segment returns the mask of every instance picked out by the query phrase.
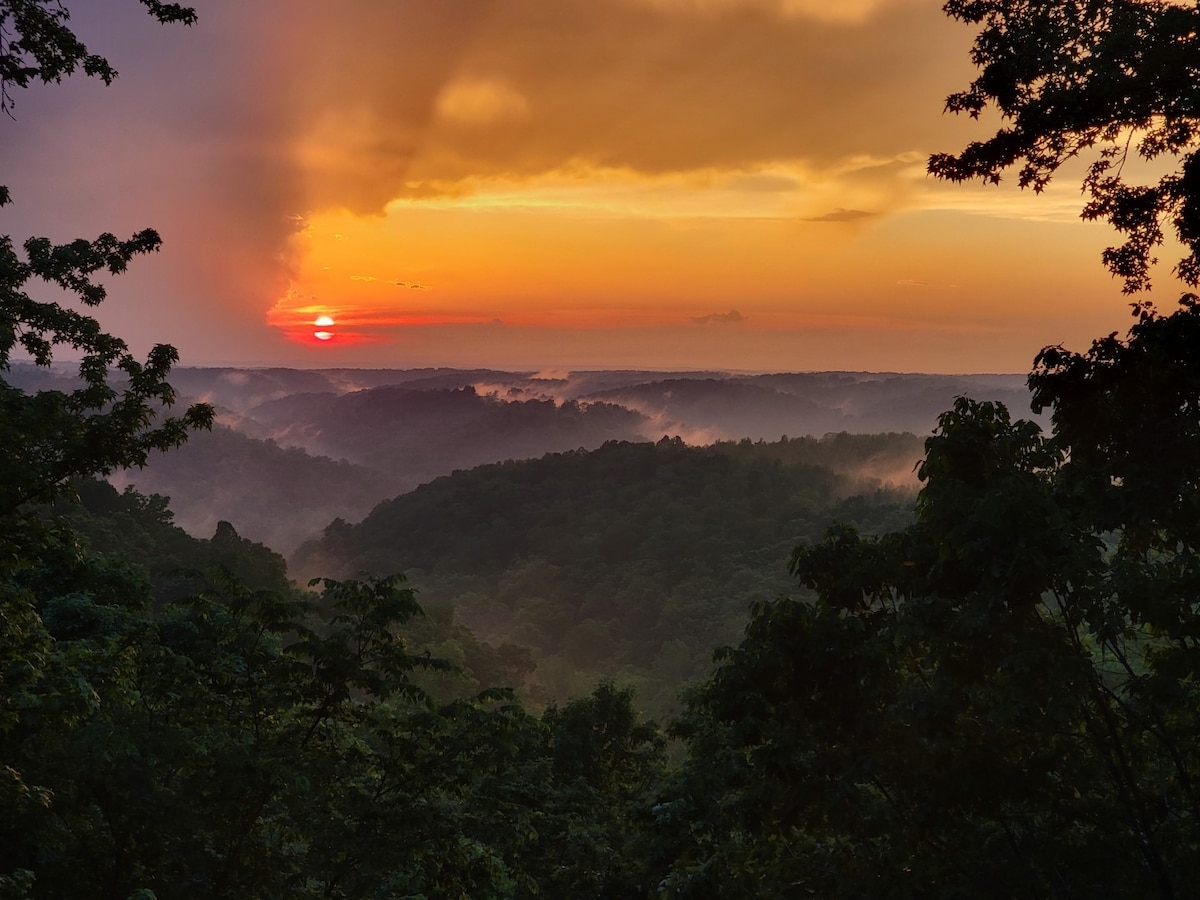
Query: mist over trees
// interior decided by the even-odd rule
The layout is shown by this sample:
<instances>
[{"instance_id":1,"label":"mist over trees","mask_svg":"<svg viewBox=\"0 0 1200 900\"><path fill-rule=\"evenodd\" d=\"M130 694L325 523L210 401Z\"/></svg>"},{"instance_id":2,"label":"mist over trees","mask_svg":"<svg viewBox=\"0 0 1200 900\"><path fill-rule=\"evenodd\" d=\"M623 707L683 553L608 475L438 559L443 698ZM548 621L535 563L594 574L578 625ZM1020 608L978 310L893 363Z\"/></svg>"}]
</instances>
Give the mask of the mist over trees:
<instances>
[{"instance_id":1,"label":"mist over trees","mask_svg":"<svg viewBox=\"0 0 1200 900\"><path fill-rule=\"evenodd\" d=\"M126 470L112 476L113 483L121 487L135 486L143 493L169 496L176 523L195 536L211 535L219 520L235 522L240 531L288 555L336 518L356 520L366 515L382 498L393 496L411 484L407 480L348 462L311 455L296 447L280 447L273 439L257 440L219 424L208 431L193 435L178 451L155 458L145 469Z\"/></svg>"},{"instance_id":2,"label":"mist over trees","mask_svg":"<svg viewBox=\"0 0 1200 900\"><path fill-rule=\"evenodd\" d=\"M242 533L288 554L335 518L358 521L377 503L459 469L580 449L595 449L610 441L657 441L663 437L681 437L690 445L742 440L778 442L781 436L818 439L832 433L928 432L943 409L959 395L1028 404L1028 390L1018 376L948 376L823 373L742 376L714 373L579 372L548 375L486 371L302 371L283 369L183 369L179 381L191 396L215 405L218 427L199 435L175 453L151 459L146 467L122 472L116 482L170 497L177 522L199 537L209 535L217 520L233 521ZM863 473L896 485L913 485L918 448L885 464L874 460ZM818 463L851 474L850 458L831 451ZM16 374L32 384L33 376L23 369Z\"/></svg>"}]
</instances>

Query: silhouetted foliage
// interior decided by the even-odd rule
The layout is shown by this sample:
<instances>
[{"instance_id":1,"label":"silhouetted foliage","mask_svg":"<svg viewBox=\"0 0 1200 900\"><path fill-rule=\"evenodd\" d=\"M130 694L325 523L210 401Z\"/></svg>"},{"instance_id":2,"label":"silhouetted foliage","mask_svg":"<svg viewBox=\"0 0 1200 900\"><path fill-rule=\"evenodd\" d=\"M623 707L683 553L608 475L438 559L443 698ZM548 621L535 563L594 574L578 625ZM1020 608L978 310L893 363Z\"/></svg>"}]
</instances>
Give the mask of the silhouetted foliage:
<instances>
[{"instance_id":1,"label":"silhouetted foliage","mask_svg":"<svg viewBox=\"0 0 1200 900\"><path fill-rule=\"evenodd\" d=\"M1164 239L1163 223L1168 221L1187 252L1175 270L1188 285L1200 284L1200 159L1195 148L1200 132L1200 113L1195 100L1194 64L1200 8L1167 0L1032 0L950 0L943 8L956 19L980 26L971 55L980 72L969 88L948 98L946 110L977 117L991 106L1006 122L991 139L972 143L957 155L937 153L929 160L929 172L956 182L975 178L998 184L1004 171L1017 166L1019 185L1041 191L1064 163L1076 157L1092 158L1082 183L1088 198L1081 213L1085 219L1104 219L1124 235L1124 244L1104 250L1104 263L1130 292L1148 288L1155 249ZM1176 164L1166 173L1137 184L1134 171L1141 161Z\"/></svg>"},{"instance_id":2,"label":"silhouetted foliage","mask_svg":"<svg viewBox=\"0 0 1200 900\"><path fill-rule=\"evenodd\" d=\"M180 445L189 430L210 425L212 409L197 403L179 417L164 417L163 410L175 402L175 392L165 379L178 354L168 345L156 345L143 363L136 360L121 339L103 332L96 320L57 301L37 301L26 291L38 281L88 308L104 301L107 289L97 276L122 274L134 257L158 250L161 240L148 228L123 241L108 232L95 239L56 244L43 237L29 237L18 251L10 235L0 236L0 377L9 371L14 353L27 355L38 367L50 367L56 347L66 346L80 356L77 385L70 390L43 390L28 395L0 378L0 516L6 516L24 503L52 501L73 479L107 474L117 468L144 465L150 452ZM116 74L105 58L90 53L69 28L69 11L62 3L49 0L7 0L0 4L0 109L10 110L12 90L37 80L54 83L80 69L109 83ZM196 13L178 4L141 0L158 21L192 23ZM9 202L9 190L0 187L0 206Z\"/></svg>"},{"instance_id":3,"label":"silhouetted foliage","mask_svg":"<svg viewBox=\"0 0 1200 900\"><path fill-rule=\"evenodd\" d=\"M1002 405L960 400L927 442L915 522L905 530L872 539L840 525L819 542L796 549L792 568L817 601L782 600L758 605L741 645L721 653L719 670L693 697L675 732L687 741L690 757L662 812L665 822L687 825L666 880L672 896L757 896L801 890L823 896L1182 896L1200 874L1200 800L1194 778L1200 764L1198 550L1196 465L1200 444L1200 358L1192 352L1198 317L1196 303L1164 318L1145 309L1126 340L1104 339L1083 355L1051 347L1030 378L1038 403L1051 406L1057 432L1048 438L1033 423L1011 420Z\"/></svg>"},{"instance_id":4,"label":"silhouetted foliage","mask_svg":"<svg viewBox=\"0 0 1200 900\"><path fill-rule=\"evenodd\" d=\"M162 410L175 402L175 392L166 379L178 353L168 345L156 345L144 363L137 362L120 339L104 334L96 320L55 302L35 301L24 289L34 279L71 293L87 307L102 303L107 290L92 278L97 271L122 272L134 256L158 249L158 235L146 230L127 242L105 234L94 242L79 241L57 246L40 237L26 240L24 257L16 251L9 237L0 237L0 375L7 370L14 351L23 350L40 366L50 366L56 346L65 345L83 356L78 368L81 386L71 391L45 390L31 395L0 382L0 510L11 510L25 503L51 501L72 479L110 473L116 468L144 465L150 452L182 444L189 429L209 426L213 411L202 403L191 406L181 417L162 417ZM123 377L120 388L112 384L115 371Z\"/></svg>"},{"instance_id":5,"label":"silhouetted foliage","mask_svg":"<svg viewBox=\"0 0 1200 900\"><path fill-rule=\"evenodd\" d=\"M26 87L37 81L45 83L58 82L80 69L88 76L97 77L109 84L116 78L117 72L106 58L91 52L70 27L70 10L59 0L4 0L0 5L0 111L10 114L14 104L13 90ZM158 22L192 25L197 19L194 9L184 5L160 0L138 0Z\"/></svg>"}]
</instances>

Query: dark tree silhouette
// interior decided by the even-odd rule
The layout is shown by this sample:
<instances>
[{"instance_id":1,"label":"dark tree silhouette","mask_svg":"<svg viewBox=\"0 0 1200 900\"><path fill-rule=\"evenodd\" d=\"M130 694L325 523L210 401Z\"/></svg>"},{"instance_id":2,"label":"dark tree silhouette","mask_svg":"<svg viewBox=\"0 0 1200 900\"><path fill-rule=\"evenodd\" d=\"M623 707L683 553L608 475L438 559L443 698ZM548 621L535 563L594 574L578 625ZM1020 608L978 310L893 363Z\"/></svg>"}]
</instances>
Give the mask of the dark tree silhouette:
<instances>
[{"instance_id":1,"label":"dark tree silhouette","mask_svg":"<svg viewBox=\"0 0 1200 900\"><path fill-rule=\"evenodd\" d=\"M971 55L980 72L969 88L947 98L946 110L977 117L989 107L999 112L1005 122L992 138L970 144L958 154L940 153L930 156L929 172L952 181L978 179L997 184L1005 171L1016 167L1019 185L1040 192L1064 163L1077 158L1091 160L1082 181L1087 200L1081 210L1084 220L1106 220L1124 236L1124 243L1104 250L1103 261L1128 293L1148 289L1156 247L1162 243L1167 225L1187 250L1175 272L1191 287L1200 283L1200 86L1194 72L1200 46L1200 7L1161 0L950 0L943 9L952 17L980 27ZM1144 184L1138 181L1139 169L1146 173ZM1173 161L1166 174L1156 174Z\"/></svg>"}]
</instances>

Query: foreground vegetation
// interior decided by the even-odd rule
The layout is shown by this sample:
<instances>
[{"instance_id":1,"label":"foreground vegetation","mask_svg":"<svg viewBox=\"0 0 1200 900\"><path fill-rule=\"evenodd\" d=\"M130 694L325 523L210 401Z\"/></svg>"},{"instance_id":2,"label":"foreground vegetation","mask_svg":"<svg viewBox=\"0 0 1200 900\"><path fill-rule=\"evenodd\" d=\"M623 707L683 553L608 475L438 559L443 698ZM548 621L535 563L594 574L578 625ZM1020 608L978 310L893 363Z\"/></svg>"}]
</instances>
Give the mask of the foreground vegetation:
<instances>
[{"instance_id":1,"label":"foreground vegetation","mask_svg":"<svg viewBox=\"0 0 1200 900\"><path fill-rule=\"evenodd\" d=\"M1047 350L1031 378L1035 402L1053 410L1052 437L994 404L961 399L926 442L915 519L905 528L869 537L845 523L794 550L791 570L809 595L757 602L741 642L718 653L716 670L687 693L681 713L663 729L641 718L633 692L604 682L590 694L536 713L501 687L439 701L453 664L423 650L446 623L423 621L414 594L398 576L318 583L314 593L287 586L280 558L222 526L209 542L174 533L161 501L76 481L84 506L21 507L6 518L3 671L3 887L10 896L63 896L86 884L95 896L674 896L1177 896L1197 875L1200 622L1196 465L1200 460L1200 368L1189 349L1200 340L1200 302L1189 299L1170 317L1144 310L1127 341L1101 340L1086 355ZM490 686L530 663L461 632L457 638ZM151 570L171 547L173 569Z\"/></svg>"}]
</instances>

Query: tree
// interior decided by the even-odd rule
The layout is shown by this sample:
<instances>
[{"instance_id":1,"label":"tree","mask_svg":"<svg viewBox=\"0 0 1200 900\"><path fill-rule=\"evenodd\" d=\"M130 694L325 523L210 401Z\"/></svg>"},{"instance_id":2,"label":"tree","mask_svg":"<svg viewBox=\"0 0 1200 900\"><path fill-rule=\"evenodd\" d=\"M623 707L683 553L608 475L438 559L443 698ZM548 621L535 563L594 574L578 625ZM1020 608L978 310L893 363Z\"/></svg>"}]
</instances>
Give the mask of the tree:
<instances>
[{"instance_id":1,"label":"tree","mask_svg":"<svg viewBox=\"0 0 1200 900\"><path fill-rule=\"evenodd\" d=\"M123 340L103 332L95 319L55 301L37 301L27 292L31 283L41 282L65 292L85 307L95 307L106 298L106 288L96 276L121 274L134 257L159 250L161 239L148 228L123 241L112 234L57 245L42 237L28 238L19 252L10 236L0 236L0 376L11 368L14 353L23 352L38 366L50 366L57 346L66 346L81 356L78 373L81 386L71 392L45 391L30 396L0 380L0 517L6 517L24 503L50 501L75 478L107 474L116 468L145 464L149 452L182 444L189 429L211 426L212 408L198 403L176 418L162 413L177 397L166 378L178 355L170 345L156 345L143 363L136 360ZM79 69L110 84L117 72L105 58L89 51L69 27L70 11L59 0L5 0L0 3L0 108L11 114L13 91L36 81L58 82ZM192 24L197 16L191 8L158 0L139 0L159 22ZM9 189L0 186L0 206L10 201Z\"/></svg>"},{"instance_id":2,"label":"tree","mask_svg":"<svg viewBox=\"0 0 1200 900\"><path fill-rule=\"evenodd\" d=\"M454 770L436 767L416 777L414 759L435 754L416 714L437 718L427 698L410 680L414 669L442 664L408 652L395 631L419 611L412 592L396 578L360 583L327 581L320 596L249 590L233 582L152 612L146 583L127 567L81 553L73 563L59 559L22 579L35 598L52 645L44 651L40 688L16 725L0 733L0 756L35 789L27 801L11 807L0 829L0 872L23 875L33 896L72 896L86 883L90 895L120 900L147 888L159 897L372 896L400 873L423 877L433 863L414 851L432 825L413 810L427 804Z\"/></svg>"},{"instance_id":3,"label":"tree","mask_svg":"<svg viewBox=\"0 0 1200 900\"><path fill-rule=\"evenodd\" d=\"M144 465L150 452L181 444L190 429L210 426L213 412L206 404L195 404L179 417L162 417L161 410L174 404L177 396L166 379L179 355L170 345L156 345L144 363L136 361L123 340L104 333L95 319L52 302L34 300L24 289L29 281L38 279L76 294L85 305L93 306L105 299L105 287L91 279L98 270L119 274L135 255L158 249L159 236L148 230L124 242L107 233L91 243L83 240L57 246L42 238L27 239L23 259L7 236L0 236L0 376L11 367L13 352L20 346L38 366L50 366L55 345L65 345L83 356L77 371L82 385L70 392L44 391L29 395L0 380L0 512L10 513L24 503L52 501L75 478L107 474L117 468ZM116 372L123 379L114 385Z\"/></svg>"},{"instance_id":4,"label":"tree","mask_svg":"<svg viewBox=\"0 0 1200 900\"><path fill-rule=\"evenodd\" d=\"M117 467L144 464L150 451L180 444L189 429L209 425L213 411L197 404L176 418L164 412L177 398L165 378L178 355L169 345L156 346L143 363L134 358L123 341L103 332L96 320L57 301L33 299L30 283L42 282L91 308L104 300L106 289L97 276L120 274L135 256L156 250L161 241L148 229L124 241L109 234L59 245L39 236L27 239L19 251L10 236L0 236L0 733L0 800L16 821L52 820L58 799L15 748L24 738L80 724L99 697L97 691L122 670L120 636L125 633L127 603L136 607L142 585L135 574L88 556L66 526L44 526L30 507L68 493L75 478L108 473ZM0 109L11 116L14 91L36 81L55 82L79 69L109 82L117 74L104 58L90 52L69 28L69 11L57 0L3 0L0 4ZM16 356L27 355L37 366L50 366L56 348L65 346L81 356L77 389L25 394L4 380ZM57 639L57 622L104 624L83 656L69 657ZM6 856L0 868L0 892L21 896L32 886L35 872ZM191 22L196 14L179 4L142 0L151 15L163 22ZM0 185L0 206L11 201L9 189Z\"/></svg>"},{"instance_id":5,"label":"tree","mask_svg":"<svg viewBox=\"0 0 1200 900\"><path fill-rule=\"evenodd\" d=\"M902 531L870 539L843 525L793 554L793 572L814 597L757 605L741 645L721 651L718 672L695 693L676 728L690 755L659 813L672 834L663 882L670 896L822 895L892 897L1179 897L1200 877L1200 478L1200 299L1187 293L1169 316L1140 301L1127 337L1106 336L1082 353L1048 346L1037 357L1029 380L1035 411L1051 410L1052 436L997 405L959 399L926 443L915 524ZM981 71L969 90L949 97L947 109L977 116L993 104L1007 122L993 138L930 159L930 172L946 179L997 181L1014 166L1021 186L1041 191L1066 161L1094 153L1084 179L1084 218L1109 220L1126 238L1103 259L1129 292L1149 288L1149 269L1168 220L1187 251L1176 273L1192 286L1200 282L1200 99L1194 74L1200 5L1146 0L950 0L944 9L956 18L982 26L972 54ZM1179 168L1148 184L1129 183L1135 155L1148 162L1175 159Z\"/></svg>"},{"instance_id":6,"label":"tree","mask_svg":"<svg viewBox=\"0 0 1200 900\"><path fill-rule=\"evenodd\" d=\"M14 88L25 88L35 81L46 83L57 82L81 68L87 76L99 77L108 85L118 74L105 57L90 52L69 27L70 13L60 0L5 0L0 5L0 110L11 115ZM138 0L154 18L163 23L193 24L197 17L194 9L181 4L156 0Z\"/></svg>"},{"instance_id":7,"label":"tree","mask_svg":"<svg viewBox=\"0 0 1200 900\"><path fill-rule=\"evenodd\" d=\"M1121 369L1130 365L1160 372L1200 319L1194 304L1173 316L1140 323L1128 337L1077 355L1061 351L1037 373L1041 401L1052 403L1063 434L1048 438L1031 422L1012 421L1001 405L959 400L928 441L916 522L903 532L868 539L843 526L795 553L792 569L816 598L759 604L740 646L722 652L720 669L695 695L675 731L689 743L689 762L661 810L674 835L674 863L664 878L674 896L751 896L805 891L822 896L1041 897L1178 896L1200 875L1200 752L1197 676L1200 671L1200 541L1187 514L1200 499L1193 472L1174 465L1200 451L1194 413L1174 395L1143 416L1147 442L1166 444L1167 471L1151 473L1135 462L1142 439L1115 423L1137 408L1141 385ZM1110 402L1118 411L1109 419L1090 421L1091 412ZM1181 394L1195 394L1194 361Z\"/></svg>"},{"instance_id":8,"label":"tree","mask_svg":"<svg viewBox=\"0 0 1200 900\"><path fill-rule=\"evenodd\" d=\"M1150 0L951 0L943 8L952 17L980 27L971 55L980 72L968 89L948 97L946 110L976 117L993 106L1006 122L991 139L971 143L959 154L939 153L930 157L929 172L955 182L978 178L997 184L1005 171L1016 167L1019 186L1041 191L1065 162L1091 157L1082 185L1088 197L1081 214L1087 220L1108 220L1124 237L1124 242L1103 252L1104 263L1130 293L1149 288L1155 248L1163 242L1166 222L1187 251L1175 271L1191 287L1200 283L1200 90L1193 69L1200 46L1200 4ZM1138 161L1149 163L1147 183L1136 182ZM1155 177L1164 162L1176 164L1171 171Z\"/></svg>"}]
</instances>

